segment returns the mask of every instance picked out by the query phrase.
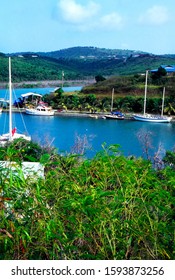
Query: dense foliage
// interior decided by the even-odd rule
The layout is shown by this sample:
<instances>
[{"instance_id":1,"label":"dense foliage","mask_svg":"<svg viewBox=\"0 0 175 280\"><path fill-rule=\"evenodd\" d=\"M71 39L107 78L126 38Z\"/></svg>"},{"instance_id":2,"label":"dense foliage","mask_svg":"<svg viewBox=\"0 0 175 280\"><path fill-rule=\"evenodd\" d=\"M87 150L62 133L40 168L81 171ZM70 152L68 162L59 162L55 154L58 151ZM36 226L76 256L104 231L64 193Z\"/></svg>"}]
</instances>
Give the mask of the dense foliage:
<instances>
[{"instance_id":1,"label":"dense foliage","mask_svg":"<svg viewBox=\"0 0 175 280\"><path fill-rule=\"evenodd\" d=\"M175 238L174 234L175 222L175 172L174 165L171 165L171 158L166 157L166 165L159 169L154 169L150 161L139 158L127 158L122 155L117 146L104 147L92 160L84 159L74 154L67 155L49 154L45 163L45 179L39 178L35 180L25 180L21 173L15 174L10 171L8 176L4 177L4 170L0 169L1 178L0 193L0 259L37 259L60 260L95 259L99 260L122 259L175 259Z\"/></svg>"},{"instance_id":2,"label":"dense foliage","mask_svg":"<svg viewBox=\"0 0 175 280\"><path fill-rule=\"evenodd\" d=\"M76 93L69 95L63 93L58 91L51 94L47 94L43 96L43 100L50 105L55 109L62 110L73 110L92 113L105 112L110 111L111 107L111 96L107 96L92 94L86 94ZM125 113L141 112L143 111L144 97L130 96L119 96L114 97L113 106L113 110L119 110ZM147 98L147 112L156 114L160 114L162 107L162 98L158 97ZM174 97L172 96L165 99L164 108L164 112L167 114L175 114L175 106Z\"/></svg>"},{"instance_id":3,"label":"dense foliage","mask_svg":"<svg viewBox=\"0 0 175 280\"><path fill-rule=\"evenodd\" d=\"M65 58L78 59L93 59L93 58L97 59L113 57L118 57L122 58L124 57L128 57L133 54L135 54L135 51L131 50L113 49L109 49L93 47L88 47L84 46L86 47L74 47L65 49L61 49L61 50L43 53L44 52L39 53L40 55L55 58L62 58L67 59ZM138 52L143 54L145 54L142 52Z\"/></svg>"},{"instance_id":4,"label":"dense foliage","mask_svg":"<svg viewBox=\"0 0 175 280\"><path fill-rule=\"evenodd\" d=\"M23 161L27 161L32 162L41 161L42 157L49 153L51 156L53 152L54 154L54 149L50 149L46 146L42 147L37 143L30 141L31 142L24 140L26 139L16 139L11 143L6 143L6 145L1 147L0 148L0 161L6 160L7 161L13 161L21 163Z\"/></svg>"},{"instance_id":5,"label":"dense foliage","mask_svg":"<svg viewBox=\"0 0 175 280\"><path fill-rule=\"evenodd\" d=\"M175 59L173 55L168 56L166 55L158 56L146 53L130 51L131 50L112 50L89 47L77 47L53 52L41 53L20 53L10 54L13 58L12 63L12 72L13 82L28 81L53 80L61 80L62 76L62 71L64 71L65 76L65 80L72 80L92 78L98 75L102 75L107 77L113 75L124 75L142 73L149 69L154 69L159 67L163 64L171 65L175 64ZM7 55L1 54L0 57L0 82L4 82L8 80L8 64Z\"/></svg>"},{"instance_id":6,"label":"dense foliage","mask_svg":"<svg viewBox=\"0 0 175 280\"><path fill-rule=\"evenodd\" d=\"M143 96L144 94L145 80L145 75L136 74L134 75L116 76L112 77L100 82L88 85L84 87L83 86L82 92L86 94L91 93L107 95L111 94L112 88L116 89L115 90L115 95L118 96L124 96L128 95L135 96ZM147 93L148 97L162 96L162 90L165 85L166 89L166 96L170 96L175 94L174 92L175 84L175 77L174 75L168 76L170 75L160 75L158 71L153 74L149 74L148 79L148 88Z\"/></svg>"}]
</instances>

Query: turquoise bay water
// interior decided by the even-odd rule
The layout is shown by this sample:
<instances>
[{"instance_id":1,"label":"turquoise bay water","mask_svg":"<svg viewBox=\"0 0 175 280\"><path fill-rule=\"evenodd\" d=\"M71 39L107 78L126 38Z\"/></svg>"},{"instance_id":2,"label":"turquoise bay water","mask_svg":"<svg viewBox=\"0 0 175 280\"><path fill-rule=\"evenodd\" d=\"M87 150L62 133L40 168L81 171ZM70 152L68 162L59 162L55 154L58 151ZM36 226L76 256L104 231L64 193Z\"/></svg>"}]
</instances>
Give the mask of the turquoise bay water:
<instances>
[{"instance_id":1,"label":"turquoise bay water","mask_svg":"<svg viewBox=\"0 0 175 280\"><path fill-rule=\"evenodd\" d=\"M54 90L56 88L21 88L13 90L13 100L14 100L20 97L21 95L22 94L30 92L37 93L42 95L47 94ZM63 89L65 92L78 91L83 87L79 86L74 86L72 87L63 87ZM0 89L0 98L4 98L9 99L8 96L9 92L8 94L8 89Z\"/></svg>"},{"instance_id":2,"label":"turquoise bay water","mask_svg":"<svg viewBox=\"0 0 175 280\"><path fill-rule=\"evenodd\" d=\"M131 155L140 156L144 156L143 141L139 141L138 134L143 136L144 135L151 134L150 138L151 146L150 151L153 155L158 149L160 144L162 147L162 155L164 150L172 150L175 144L175 124L173 123L164 124L158 123L150 123L127 120L110 120L79 117L57 116L50 117L34 116L23 114L22 115L18 113L14 113L14 124L18 129L18 131L22 133L25 131L24 122L29 133L34 141L38 141L44 144L49 142L53 146L57 148L61 152L69 152L75 143L76 134L82 138L86 137L91 148L92 149L87 151L87 156L90 157L94 156L97 152L102 150L102 146L105 142L107 145L114 144L120 144L120 150L127 156ZM15 89L15 98L20 97L22 93L33 92L44 94L51 92L53 88L30 88L26 89ZM3 112L0 116L0 134L8 132L8 113ZM78 90L82 87L67 87L63 88L65 92ZM4 98L8 90L0 89L0 98Z\"/></svg>"},{"instance_id":3,"label":"turquoise bay water","mask_svg":"<svg viewBox=\"0 0 175 280\"><path fill-rule=\"evenodd\" d=\"M75 139L76 135L83 137L86 136L90 145L92 146L92 149L87 151L87 156L90 157L94 156L98 151L102 150L102 146L105 142L107 145L114 144L119 144L121 148L119 149L127 156L131 155L140 156L144 156L142 144L138 138L138 134L145 134L150 133L151 135L150 139L152 144L151 153L153 154L158 148L160 144L164 150L172 150L175 144L175 124L173 123L166 124L154 123L149 123L127 120L110 120L81 117L55 116L50 117L34 116L23 114L22 115L18 113L14 113L15 117L15 124L20 132L24 132L23 119L29 133L32 137L32 139L41 143L49 143L54 147L58 148L59 152L65 151L69 152L75 143ZM5 119L8 120L8 113L3 112L0 116L0 134L6 132L8 129L7 125L4 132L4 127Z\"/></svg>"}]
</instances>

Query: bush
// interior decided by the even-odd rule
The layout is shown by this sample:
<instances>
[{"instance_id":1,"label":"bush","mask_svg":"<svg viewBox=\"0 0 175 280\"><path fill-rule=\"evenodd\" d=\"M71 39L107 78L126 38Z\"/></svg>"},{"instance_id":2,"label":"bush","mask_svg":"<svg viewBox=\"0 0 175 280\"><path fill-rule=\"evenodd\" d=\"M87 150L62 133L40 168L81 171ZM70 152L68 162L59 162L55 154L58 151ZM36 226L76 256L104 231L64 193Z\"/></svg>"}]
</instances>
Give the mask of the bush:
<instances>
[{"instance_id":1,"label":"bush","mask_svg":"<svg viewBox=\"0 0 175 280\"><path fill-rule=\"evenodd\" d=\"M141 158L127 158L122 155L117 146L106 147L92 159L79 161L76 155L60 156L56 157L47 163L48 170L45 180L40 179L34 183L30 183L13 175L1 183L0 196L1 201L0 208L1 229L0 234L0 259L19 259L78 260L92 259L105 260L116 259L120 260L127 259L174 259L175 244L174 233L175 224L174 220L175 190L175 171L169 167L159 171L153 170L151 163Z\"/></svg>"},{"instance_id":2,"label":"bush","mask_svg":"<svg viewBox=\"0 0 175 280\"><path fill-rule=\"evenodd\" d=\"M49 149L48 151L47 147L42 147L37 143L23 139L16 139L12 142L8 143L3 147L0 147L0 160L17 161L15 162L27 161L31 162L40 161L41 157L49 152L50 154L54 153L54 149Z\"/></svg>"}]
</instances>

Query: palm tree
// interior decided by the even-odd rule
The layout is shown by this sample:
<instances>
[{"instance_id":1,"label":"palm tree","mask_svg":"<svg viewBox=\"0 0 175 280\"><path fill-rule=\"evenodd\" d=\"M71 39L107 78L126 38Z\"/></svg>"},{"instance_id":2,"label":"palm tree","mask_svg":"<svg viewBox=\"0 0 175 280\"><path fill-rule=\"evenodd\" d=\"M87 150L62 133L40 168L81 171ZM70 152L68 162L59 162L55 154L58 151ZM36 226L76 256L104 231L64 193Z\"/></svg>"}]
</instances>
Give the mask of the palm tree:
<instances>
[{"instance_id":1,"label":"palm tree","mask_svg":"<svg viewBox=\"0 0 175 280\"><path fill-rule=\"evenodd\" d=\"M175 113L175 104L173 103L168 103L168 105L164 108L164 112L168 114L169 115L171 115L171 113Z\"/></svg>"},{"instance_id":2,"label":"palm tree","mask_svg":"<svg viewBox=\"0 0 175 280\"><path fill-rule=\"evenodd\" d=\"M63 102L62 104L62 108L66 111L67 111L67 107Z\"/></svg>"},{"instance_id":3,"label":"palm tree","mask_svg":"<svg viewBox=\"0 0 175 280\"><path fill-rule=\"evenodd\" d=\"M85 109L89 111L91 114L93 110L93 106L89 105L91 104L86 103L85 105Z\"/></svg>"}]
</instances>

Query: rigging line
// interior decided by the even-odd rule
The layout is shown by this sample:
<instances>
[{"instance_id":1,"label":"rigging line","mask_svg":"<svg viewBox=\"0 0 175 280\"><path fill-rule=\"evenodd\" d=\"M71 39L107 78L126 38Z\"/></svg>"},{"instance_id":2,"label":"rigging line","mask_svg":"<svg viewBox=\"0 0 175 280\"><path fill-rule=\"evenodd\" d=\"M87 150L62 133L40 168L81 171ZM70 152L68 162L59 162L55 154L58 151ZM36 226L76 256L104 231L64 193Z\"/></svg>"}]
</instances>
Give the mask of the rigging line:
<instances>
[{"instance_id":1,"label":"rigging line","mask_svg":"<svg viewBox=\"0 0 175 280\"><path fill-rule=\"evenodd\" d=\"M3 127L3 133L4 135L6 131L7 117L7 113L6 111L5 115Z\"/></svg>"},{"instance_id":2,"label":"rigging line","mask_svg":"<svg viewBox=\"0 0 175 280\"><path fill-rule=\"evenodd\" d=\"M8 99L9 95L8 97L9 90L7 89L6 88L4 99L6 103L6 110L4 119L3 128L3 134L7 133L6 132L6 128L7 124L8 121L7 120L7 104L8 102L6 101L10 99Z\"/></svg>"},{"instance_id":3,"label":"rigging line","mask_svg":"<svg viewBox=\"0 0 175 280\"><path fill-rule=\"evenodd\" d=\"M20 107L19 108L19 104L17 108L19 109L19 111L21 118L24 128L25 132L28 134L29 134L24 120L23 115L23 114ZM21 130L21 132L22 132L22 131Z\"/></svg>"},{"instance_id":4,"label":"rigging line","mask_svg":"<svg viewBox=\"0 0 175 280\"><path fill-rule=\"evenodd\" d=\"M21 109L19 106L18 102L17 104L17 108L19 111L20 115L24 128L24 129L27 135L28 134L29 134L25 123ZM17 97L15 93L15 91L13 88L13 94L15 98L16 101L17 99ZM14 121L15 126L16 128L16 124ZM19 131L21 130L18 131L23 133L23 131Z\"/></svg>"}]
</instances>

